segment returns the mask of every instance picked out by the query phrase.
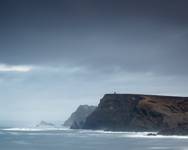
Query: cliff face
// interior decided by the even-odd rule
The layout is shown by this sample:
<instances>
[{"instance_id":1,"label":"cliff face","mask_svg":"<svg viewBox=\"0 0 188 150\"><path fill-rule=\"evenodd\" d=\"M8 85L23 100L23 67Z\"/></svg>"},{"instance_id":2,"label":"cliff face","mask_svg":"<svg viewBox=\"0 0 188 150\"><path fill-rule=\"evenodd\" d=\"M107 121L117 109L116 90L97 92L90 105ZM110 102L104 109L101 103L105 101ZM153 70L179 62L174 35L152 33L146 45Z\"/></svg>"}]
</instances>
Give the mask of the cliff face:
<instances>
[{"instance_id":1,"label":"cliff face","mask_svg":"<svg viewBox=\"0 0 188 150\"><path fill-rule=\"evenodd\" d=\"M188 98L184 97L157 96L151 95L146 95L124 94L106 94L101 100L99 105L95 111L87 118L83 126L84 129L98 129L118 131L158 131L163 130L164 132L168 130L180 128L182 126L187 129L188 123Z\"/></svg>"},{"instance_id":2,"label":"cliff face","mask_svg":"<svg viewBox=\"0 0 188 150\"><path fill-rule=\"evenodd\" d=\"M83 124L84 124L86 119L96 108L95 106L81 105L80 105L75 112L71 114L72 115L68 118L69 119L65 121L64 126L68 126L72 128L82 128Z\"/></svg>"}]
</instances>

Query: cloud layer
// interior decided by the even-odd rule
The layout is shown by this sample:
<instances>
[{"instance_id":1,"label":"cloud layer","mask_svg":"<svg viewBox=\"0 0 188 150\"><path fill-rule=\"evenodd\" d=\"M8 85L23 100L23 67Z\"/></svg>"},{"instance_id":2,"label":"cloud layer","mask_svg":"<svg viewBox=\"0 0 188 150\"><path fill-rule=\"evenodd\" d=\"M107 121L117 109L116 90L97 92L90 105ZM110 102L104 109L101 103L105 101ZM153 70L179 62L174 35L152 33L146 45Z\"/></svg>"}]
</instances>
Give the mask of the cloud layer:
<instances>
[{"instance_id":1,"label":"cloud layer","mask_svg":"<svg viewBox=\"0 0 188 150\"><path fill-rule=\"evenodd\" d=\"M0 72L28 72L32 70L32 67L30 66L14 65L12 65L0 64Z\"/></svg>"}]
</instances>

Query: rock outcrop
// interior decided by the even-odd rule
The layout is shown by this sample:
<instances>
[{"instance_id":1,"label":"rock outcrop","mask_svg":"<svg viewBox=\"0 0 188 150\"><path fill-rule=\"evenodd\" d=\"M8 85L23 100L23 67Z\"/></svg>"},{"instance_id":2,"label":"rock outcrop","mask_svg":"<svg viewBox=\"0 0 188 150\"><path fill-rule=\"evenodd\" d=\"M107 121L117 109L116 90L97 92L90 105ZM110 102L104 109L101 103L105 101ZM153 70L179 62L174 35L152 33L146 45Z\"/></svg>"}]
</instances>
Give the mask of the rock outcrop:
<instances>
[{"instance_id":1,"label":"rock outcrop","mask_svg":"<svg viewBox=\"0 0 188 150\"><path fill-rule=\"evenodd\" d=\"M69 119L65 121L63 125L66 126L68 126L72 128L72 129L77 128L82 128L84 124L86 119L96 108L96 106L80 105L75 112L71 114L72 115L68 118Z\"/></svg>"},{"instance_id":2,"label":"rock outcrop","mask_svg":"<svg viewBox=\"0 0 188 150\"><path fill-rule=\"evenodd\" d=\"M101 99L100 103L95 111L88 116L85 122L82 126L82 128L87 129L97 129L117 131L162 131L158 133L164 134L168 132L170 134L177 132L183 132L188 129L188 97L161 96L149 95L127 94L107 94Z\"/></svg>"},{"instance_id":3,"label":"rock outcrop","mask_svg":"<svg viewBox=\"0 0 188 150\"><path fill-rule=\"evenodd\" d=\"M46 128L51 127L49 128L54 127L56 126L52 123L47 122L45 121L41 121L40 123L35 126L38 127Z\"/></svg>"}]
</instances>

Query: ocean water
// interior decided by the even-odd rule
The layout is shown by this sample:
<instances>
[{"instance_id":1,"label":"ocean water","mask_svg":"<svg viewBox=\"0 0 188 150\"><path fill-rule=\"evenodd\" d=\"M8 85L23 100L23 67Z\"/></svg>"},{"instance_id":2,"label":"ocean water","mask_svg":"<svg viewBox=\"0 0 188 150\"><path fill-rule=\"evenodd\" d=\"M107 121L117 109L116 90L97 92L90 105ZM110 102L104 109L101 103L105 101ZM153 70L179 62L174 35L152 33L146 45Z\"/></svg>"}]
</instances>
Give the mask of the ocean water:
<instances>
[{"instance_id":1,"label":"ocean water","mask_svg":"<svg viewBox=\"0 0 188 150\"><path fill-rule=\"evenodd\" d=\"M101 131L79 130L72 130L64 128L48 128L43 129L29 128L8 128L4 129L0 129L0 150L188 150L188 137L184 136L147 136L147 132L109 132Z\"/></svg>"}]
</instances>

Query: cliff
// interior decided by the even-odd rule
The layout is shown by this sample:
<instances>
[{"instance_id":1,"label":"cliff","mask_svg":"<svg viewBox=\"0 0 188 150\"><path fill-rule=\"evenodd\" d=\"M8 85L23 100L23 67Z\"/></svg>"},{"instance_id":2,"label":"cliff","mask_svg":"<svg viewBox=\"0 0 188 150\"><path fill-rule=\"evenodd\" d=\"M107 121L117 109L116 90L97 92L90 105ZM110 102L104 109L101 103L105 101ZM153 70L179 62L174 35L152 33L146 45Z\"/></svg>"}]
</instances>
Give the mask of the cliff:
<instances>
[{"instance_id":1,"label":"cliff","mask_svg":"<svg viewBox=\"0 0 188 150\"><path fill-rule=\"evenodd\" d=\"M70 117L64 122L64 126L68 126L72 128L82 128L82 126L85 122L86 118L96 109L96 106L80 105L74 113L72 113Z\"/></svg>"},{"instance_id":2,"label":"cliff","mask_svg":"<svg viewBox=\"0 0 188 150\"><path fill-rule=\"evenodd\" d=\"M106 94L101 100L96 110L92 114L88 116L82 128L87 129L97 129L117 131L162 131L158 133L167 134L167 133L172 134L179 131L183 132L188 126L188 97L159 96L151 95L127 94Z\"/></svg>"}]
</instances>

